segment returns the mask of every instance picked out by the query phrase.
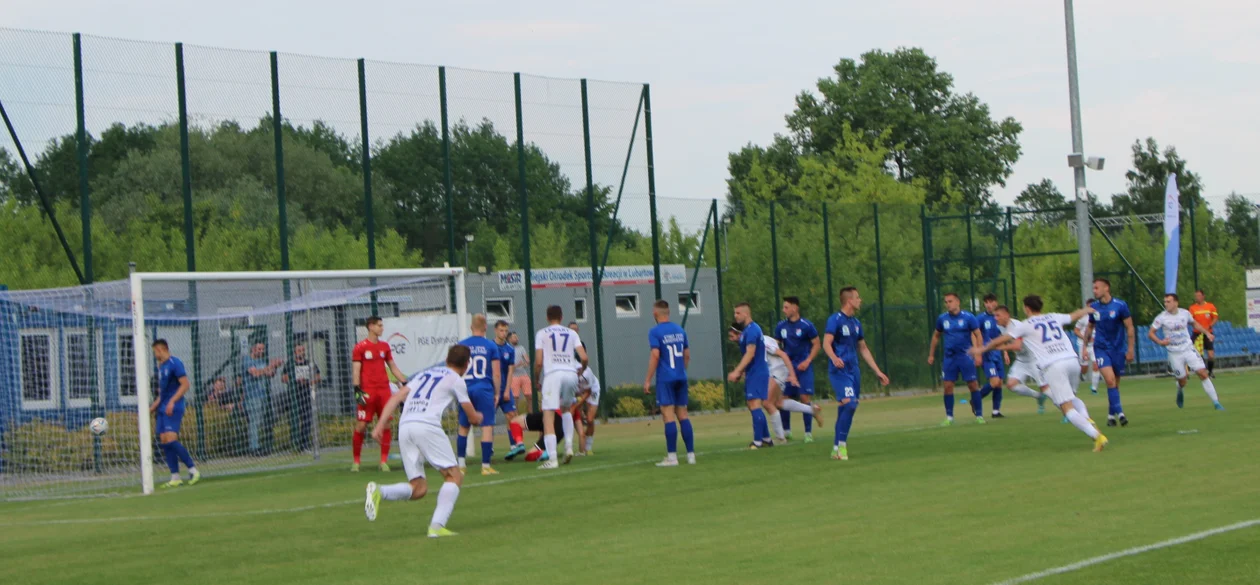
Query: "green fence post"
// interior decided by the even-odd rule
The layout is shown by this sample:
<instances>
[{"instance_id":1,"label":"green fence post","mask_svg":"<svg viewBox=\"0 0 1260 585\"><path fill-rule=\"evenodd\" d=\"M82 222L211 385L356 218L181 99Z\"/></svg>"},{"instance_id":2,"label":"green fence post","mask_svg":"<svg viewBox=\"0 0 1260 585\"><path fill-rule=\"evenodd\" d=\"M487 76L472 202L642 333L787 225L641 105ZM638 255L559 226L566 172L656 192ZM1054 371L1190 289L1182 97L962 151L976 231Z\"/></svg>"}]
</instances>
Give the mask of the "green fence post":
<instances>
[{"instance_id":1,"label":"green fence post","mask_svg":"<svg viewBox=\"0 0 1260 585\"><path fill-rule=\"evenodd\" d=\"M448 246L448 262L450 266L456 266L456 255L453 212L453 201L452 170L450 154L450 144L446 74L446 70L443 65L439 70L440 119L442 128L443 183L445 199L446 222ZM461 304L465 301L460 299Z\"/></svg>"},{"instance_id":2,"label":"green fence post","mask_svg":"<svg viewBox=\"0 0 1260 585\"><path fill-rule=\"evenodd\" d=\"M920 209L923 240L923 248L925 288L925 296L927 331L932 331L934 321L933 266L932 259L933 255L930 219L926 212L926 205L921 205ZM932 376L929 368L929 377L932 381L933 391L937 386L937 376Z\"/></svg>"},{"instance_id":3,"label":"green fence post","mask_svg":"<svg viewBox=\"0 0 1260 585\"><path fill-rule=\"evenodd\" d=\"M179 122L181 173L181 186L184 216L184 230L186 253L186 271L196 272L190 157L185 68L183 47L182 43L175 43ZM206 444L203 406L206 397L201 396L204 380L200 342L200 322L195 320L191 323L190 332L193 348L193 371L196 379L192 381L192 388L195 419L197 424L197 443L195 449L199 459L206 458ZM197 282L190 280L187 285L191 310L195 315L198 310Z\"/></svg>"},{"instance_id":4,"label":"green fence post","mask_svg":"<svg viewBox=\"0 0 1260 585\"><path fill-rule=\"evenodd\" d=\"M287 198L285 186L284 154L283 145L283 120L280 104L280 89L278 73L278 53L272 50L270 57L272 90L273 124L275 147L276 186L279 216L281 259L281 270L290 271L290 265L287 220ZM293 343L293 322L291 313L285 312L285 351L289 350ZM271 451L274 446L274 428L264 434L261 439L263 451ZM282 281L284 299L287 303L291 298L291 282L287 278ZM273 413L269 400L265 408L265 420L272 420ZM291 438L295 438L298 433L291 433Z\"/></svg>"},{"instance_id":5,"label":"green fence post","mask_svg":"<svg viewBox=\"0 0 1260 585\"><path fill-rule=\"evenodd\" d=\"M529 362L532 366L535 355L534 338L533 333L535 329L531 271L531 257L529 227L529 210L527 193L526 151L524 142L522 93L521 76L519 72L514 74L517 155L518 161L518 186L521 221L521 244L525 294L527 329L525 333ZM532 394L533 410L538 411L539 391Z\"/></svg>"},{"instance_id":6,"label":"green fence post","mask_svg":"<svg viewBox=\"0 0 1260 585\"><path fill-rule=\"evenodd\" d=\"M611 218L613 227L609 231L600 263L600 273L601 279L607 264L610 252L617 230L617 220L623 197L625 183L628 176L629 166L632 159L633 148L637 135L637 130L643 106L643 97L641 93L640 101L636 108L636 113L624 163L623 170L617 191L617 195ZM652 221L655 222L656 213L654 195L650 195Z\"/></svg>"},{"instance_id":7,"label":"green fence post","mask_svg":"<svg viewBox=\"0 0 1260 585\"><path fill-rule=\"evenodd\" d=\"M1011 284L1010 285L1010 293L1008 303L1012 308L1017 305L1016 272L1016 253L1014 245L1014 236L1013 232L1014 228L1012 218L1012 208L1008 206L1006 216L1008 247L1010 256L1009 263Z\"/></svg>"},{"instance_id":8,"label":"green fence post","mask_svg":"<svg viewBox=\"0 0 1260 585\"><path fill-rule=\"evenodd\" d=\"M770 213L770 228L772 261L774 296L771 305L774 306L780 302L780 282L777 243L777 233L775 209L777 203L771 200L769 209ZM771 316L775 314L772 308Z\"/></svg>"},{"instance_id":9,"label":"green fence post","mask_svg":"<svg viewBox=\"0 0 1260 585\"><path fill-rule=\"evenodd\" d=\"M973 246L973 225L972 210L966 207L967 247L967 261L969 273L969 299L965 310L971 311L975 309L974 302L976 297L975 282L975 268Z\"/></svg>"},{"instance_id":10,"label":"green fence post","mask_svg":"<svg viewBox=\"0 0 1260 585\"><path fill-rule=\"evenodd\" d=\"M593 180L589 107L587 81L584 77L580 82L583 124L586 190L587 194L589 247L595 316L598 370L597 374L602 388L606 387L605 348L602 325L601 283L598 268L595 192Z\"/></svg>"},{"instance_id":11,"label":"green fence post","mask_svg":"<svg viewBox=\"0 0 1260 585\"><path fill-rule=\"evenodd\" d=\"M831 315L835 313L833 285L833 281L829 224L829 215L826 202L822 202L821 207L822 216L826 282L828 314Z\"/></svg>"},{"instance_id":12,"label":"green fence post","mask_svg":"<svg viewBox=\"0 0 1260 585\"><path fill-rule=\"evenodd\" d=\"M371 159L371 144L369 134L365 63L365 59L359 58L357 62L358 83L361 127L361 146L362 150L361 165L363 181L365 225L368 260L368 268L373 269L377 268L376 257L374 209L373 203ZM372 315L378 314L378 296L375 289L376 279L372 278L371 283L373 289L370 295L370 302Z\"/></svg>"},{"instance_id":13,"label":"green fence post","mask_svg":"<svg viewBox=\"0 0 1260 585\"><path fill-rule=\"evenodd\" d=\"M884 283L882 267L882 255L881 234L879 216L879 206L876 202L872 204L874 221L875 253L877 278L881 352L880 350L881 368L886 371L888 370L887 334L885 314L885 306Z\"/></svg>"},{"instance_id":14,"label":"green fence post","mask_svg":"<svg viewBox=\"0 0 1260 585\"><path fill-rule=\"evenodd\" d=\"M710 229L709 216L706 216L706 226L703 232L698 251L695 266L688 290L689 295L697 290L695 287L700 269L703 262L703 255ZM684 310L682 318L681 327L685 328L688 319L691 303L688 303ZM709 215L712 216L712 210Z\"/></svg>"},{"instance_id":15,"label":"green fence post","mask_svg":"<svg viewBox=\"0 0 1260 585\"><path fill-rule=\"evenodd\" d=\"M1193 277L1194 286L1195 290L1200 290L1199 270L1196 221L1196 211L1197 203L1192 203L1189 210L1189 215L1191 227L1191 243L1192 255Z\"/></svg>"},{"instance_id":16,"label":"green fence post","mask_svg":"<svg viewBox=\"0 0 1260 585\"><path fill-rule=\"evenodd\" d=\"M661 265L659 239L660 238L657 211L654 166L654 153L650 97L650 88L649 84L643 84L642 97L645 127L648 188L650 211L653 265L654 275L654 294L657 299L662 298Z\"/></svg>"},{"instance_id":17,"label":"green fence post","mask_svg":"<svg viewBox=\"0 0 1260 585\"><path fill-rule=\"evenodd\" d=\"M722 376L726 409L730 411L731 399L729 382L726 377L727 367L727 357L725 349L726 337L725 327L721 326L724 314L723 293L721 243L722 239L721 230L721 221L717 211L717 199L713 199L711 205L711 214L714 224L715 248L715 266L718 302L719 344L719 351L722 367Z\"/></svg>"},{"instance_id":18,"label":"green fence post","mask_svg":"<svg viewBox=\"0 0 1260 585\"><path fill-rule=\"evenodd\" d=\"M88 162L89 154L89 147L86 129L81 34L75 32L72 38L73 44L75 93L76 107L76 144L80 203L82 244L84 256L84 284L94 284L94 277L91 226L91 206ZM89 372L96 372L96 335L95 320L90 314L87 319L87 333ZM94 437L93 444L94 464L98 472L102 470L102 457L100 439ZM93 411L100 414L103 410L98 397L99 392L92 392ZM90 304L92 297L90 289L87 293Z\"/></svg>"}]
</instances>

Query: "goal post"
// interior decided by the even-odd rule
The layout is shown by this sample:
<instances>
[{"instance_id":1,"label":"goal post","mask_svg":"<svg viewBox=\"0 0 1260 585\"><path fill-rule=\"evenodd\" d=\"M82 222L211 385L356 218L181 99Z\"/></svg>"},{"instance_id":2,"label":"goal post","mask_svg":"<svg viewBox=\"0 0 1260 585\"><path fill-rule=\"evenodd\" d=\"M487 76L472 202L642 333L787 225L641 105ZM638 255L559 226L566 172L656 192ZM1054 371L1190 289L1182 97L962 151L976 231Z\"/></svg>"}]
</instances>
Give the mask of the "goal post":
<instances>
[{"instance_id":1,"label":"goal post","mask_svg":"<svg viewBox=\"0 0 1260 585\"><path fill-rule=\"evenodd\" d=\"M366 320L373 315L384 318L386 340L403 374L410 375L443 361L446 349L467 335L470 312L463 268L424 269L169 273L133 272L128 279L60 289L0 291L0 500L80 497L149 492L164 481L168 461L149 407L157 396L159 365L153 360L152 343L161 338L184 365L190 386L183 400L183 417L171 421L179 427L179 439L205 478L302 466L324 458L349 462L355 407L351 387L353 346L366 335ZM96 435L89 425L96 418L105 418L109 430Z\"/></svg>"}]
</instances>

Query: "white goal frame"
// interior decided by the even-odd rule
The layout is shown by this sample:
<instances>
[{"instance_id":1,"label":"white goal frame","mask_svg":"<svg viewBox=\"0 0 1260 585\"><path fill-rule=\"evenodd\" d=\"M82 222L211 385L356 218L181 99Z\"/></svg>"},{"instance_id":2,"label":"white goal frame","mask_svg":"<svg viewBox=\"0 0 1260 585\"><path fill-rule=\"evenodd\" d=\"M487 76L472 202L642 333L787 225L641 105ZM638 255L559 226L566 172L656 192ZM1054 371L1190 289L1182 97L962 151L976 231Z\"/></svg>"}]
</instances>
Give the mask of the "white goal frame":
<instances>
[{"instance_id":1,"label":"white goal frame","mask_svg":"<svg viewBox=\"0 0 1260 585\"><path fill-rule=\"evenodd\" d=\"M132 329L136 383L139 445L143 494L148 495L154 492L152 433L149 409L152 399L150 390L151 348L145 336L144 282L197 281L217 281L298 280L306 279L359 278L451 277L454 281L456 302L453 308L457 316L458 327L461 332L467 331L469 313L463 305L467 304L465 269L460 267L439 268L284 271L226 272L131 272L130 277L131 311L133 320Z\"/></svg>"}]
</instances>

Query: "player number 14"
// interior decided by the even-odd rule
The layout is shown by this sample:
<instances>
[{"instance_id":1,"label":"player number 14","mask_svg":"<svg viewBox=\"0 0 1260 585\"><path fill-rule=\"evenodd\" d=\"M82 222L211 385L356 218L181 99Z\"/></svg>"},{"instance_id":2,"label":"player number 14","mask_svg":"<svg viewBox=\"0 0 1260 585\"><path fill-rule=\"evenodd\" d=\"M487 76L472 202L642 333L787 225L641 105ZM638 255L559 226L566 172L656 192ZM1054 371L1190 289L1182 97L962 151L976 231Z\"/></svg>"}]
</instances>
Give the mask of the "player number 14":
<instances>
[{"instance_id":1,"label":"player number 14","mask_svg":"<svg viewBox=\"0 0 1260 585\"><path fill-rule=\"evenodd\" d=\"M683 352L681 346L671 344L666 346L669 359L670 367L672 369L677 369L676 360L682 360L683 356Z\"/></svg>"}]
</instances>

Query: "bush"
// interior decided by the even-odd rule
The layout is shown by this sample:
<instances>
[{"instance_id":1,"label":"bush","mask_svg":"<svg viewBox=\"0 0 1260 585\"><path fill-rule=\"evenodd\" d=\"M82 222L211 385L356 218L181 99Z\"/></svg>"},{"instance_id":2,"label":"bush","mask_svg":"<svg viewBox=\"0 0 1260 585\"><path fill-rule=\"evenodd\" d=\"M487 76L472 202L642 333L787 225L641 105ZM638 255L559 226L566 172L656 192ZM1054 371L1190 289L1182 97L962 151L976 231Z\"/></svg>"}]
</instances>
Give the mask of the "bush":
<instances>
[{"instance_id":1,"label":"bush","mask_svg":"<svg viewBox=\"0 0 1260 585\"><path fill-rule=\"evenodd\" d=\"M689 409L698 411L723 410L727 408L727 400L724 387L720 382L706 381L701 381L690 384L689 391Z\"/></svg>"},{"instance_id":2,"label":"bush","mask_svg":"<svg viewBox=\"0 0 1260 585\"><path fill-rule=\"evenodd\" d=\"M614 413L615 417L623 418L640 417L647 416L648 412L643 403L643 399L629 396L623 396L615 402Z\"/></svg>"}]
</instances>

